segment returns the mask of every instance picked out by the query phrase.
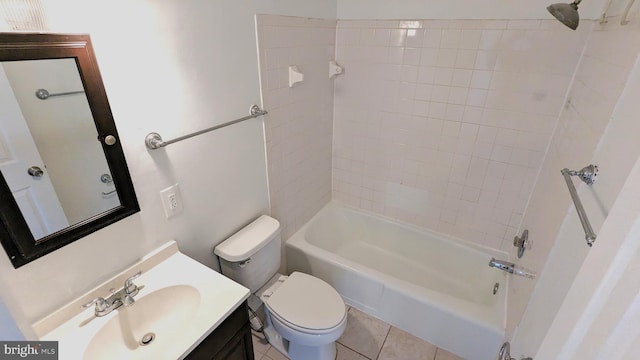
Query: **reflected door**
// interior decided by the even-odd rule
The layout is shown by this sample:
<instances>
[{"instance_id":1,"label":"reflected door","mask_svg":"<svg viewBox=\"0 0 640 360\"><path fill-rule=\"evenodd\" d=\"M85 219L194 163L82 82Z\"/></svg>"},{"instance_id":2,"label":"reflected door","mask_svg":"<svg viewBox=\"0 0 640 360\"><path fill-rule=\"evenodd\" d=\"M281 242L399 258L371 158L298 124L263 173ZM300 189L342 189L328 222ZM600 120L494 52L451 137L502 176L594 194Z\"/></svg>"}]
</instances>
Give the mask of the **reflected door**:
<instances>
[{"instance_id":1,"label":"reflected door","mask_svg":"<svg viewBox=\"0 0 640 360\"><path fill-rule=\"evenodd\" d=\"M5 96L13 94L12 90L4 72L0 66L0 94L5 94L0 99L0 117L2 121L0 125L0 170L5 178L24 217L34 238L38 239L69 226L68 222L40 155L23 116L17 101L14 96ZM28 171L31 166L39 167L42 172L41 176L30 175Z\"/></svg>"}]
</instances>

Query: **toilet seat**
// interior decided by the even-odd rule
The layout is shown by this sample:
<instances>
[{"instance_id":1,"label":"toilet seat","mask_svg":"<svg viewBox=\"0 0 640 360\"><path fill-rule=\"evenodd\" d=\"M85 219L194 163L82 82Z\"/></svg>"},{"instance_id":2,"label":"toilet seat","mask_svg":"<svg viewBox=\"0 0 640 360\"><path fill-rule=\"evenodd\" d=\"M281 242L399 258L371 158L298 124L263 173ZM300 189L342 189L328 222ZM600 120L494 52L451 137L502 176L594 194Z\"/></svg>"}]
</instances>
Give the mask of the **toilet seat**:
<instances>
[{"instance_id":1,"label":"toilet seat","mask_svg":"<svg viewBox=\"0 0 640 360\"><path fill-rule=\"evenodd\" d=\"M273 317L295 330L306 333L320 334L330 332L342 324L346 317L346 308L343 300L334 288L322 280L304 273L294 272L266 299L265 304Z\"/></svg>"}]
</instances>

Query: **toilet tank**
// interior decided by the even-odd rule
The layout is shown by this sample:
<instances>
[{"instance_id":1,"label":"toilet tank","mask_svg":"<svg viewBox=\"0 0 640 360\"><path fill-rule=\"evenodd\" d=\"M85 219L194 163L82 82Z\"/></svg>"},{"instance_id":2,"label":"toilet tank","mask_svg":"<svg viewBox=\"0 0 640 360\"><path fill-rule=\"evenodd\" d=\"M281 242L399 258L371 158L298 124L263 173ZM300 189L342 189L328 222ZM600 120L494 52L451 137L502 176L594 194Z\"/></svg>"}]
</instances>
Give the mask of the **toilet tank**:
<instances>
[{"instance_id":1,"label":"toilet tank","mask_svg":"<svg viewBox=\"0 0 640 360\"><path fill-rule=\"evenodd\" d=\"M215 248L214 252L219 258L222 273L228 277L250 289L252 294L266 283L279 270L281 255L281 239L279 222L275 219L263 214L257 219L226 239Z\"/></svg>"}]
</instances>

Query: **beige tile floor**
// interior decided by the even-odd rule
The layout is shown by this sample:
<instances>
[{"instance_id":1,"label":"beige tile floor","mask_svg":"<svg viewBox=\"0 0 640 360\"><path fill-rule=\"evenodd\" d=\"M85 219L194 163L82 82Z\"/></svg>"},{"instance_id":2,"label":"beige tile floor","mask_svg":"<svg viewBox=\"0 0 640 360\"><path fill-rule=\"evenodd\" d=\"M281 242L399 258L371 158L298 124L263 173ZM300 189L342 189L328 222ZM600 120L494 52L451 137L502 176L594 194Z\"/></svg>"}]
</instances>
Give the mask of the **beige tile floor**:
<instances>
[{"instance_id":1,"label":"beige tile floor","mask_svg":"<svg viewBox=\"0 0 640 360\"><path fill-rule=\"evenodd\" d=\"M462 360L462 358L435 346L412 335L351 307L348 312L347 328L342 336L337 342L337 360ZM263 340L263 336L254 332L253 345L256 360L287 360L287 358Z\"/></svg>"}]
</instances>

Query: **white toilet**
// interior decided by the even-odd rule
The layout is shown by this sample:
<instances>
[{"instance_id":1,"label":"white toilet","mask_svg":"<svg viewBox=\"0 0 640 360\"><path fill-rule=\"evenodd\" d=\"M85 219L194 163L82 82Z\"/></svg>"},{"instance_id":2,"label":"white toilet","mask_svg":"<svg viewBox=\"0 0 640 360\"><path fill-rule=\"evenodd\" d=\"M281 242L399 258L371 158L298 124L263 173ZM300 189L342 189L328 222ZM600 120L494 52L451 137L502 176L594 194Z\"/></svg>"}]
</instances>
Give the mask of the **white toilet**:
<instances>
[{"instance_id":1,"label":"white toilet","mask_svg":"<svg viewBox=\"0 0 640 360\"><path fill-rule=\"evenodd\" d=\"M228 277L245 286L264 303L267 320L264 330L265 335L270 344L292 360L334 360L336 356L336 347L335 342L345 330L347 317L345 303L337 291L324 281L307 274L295 272L288 276L282 275L277 272L280 265L281 253L281 239L279 222L269 216L263 215L224 241L216 247L214 253L219 256L222 273Z\"/></svg>"}]
</instances>

